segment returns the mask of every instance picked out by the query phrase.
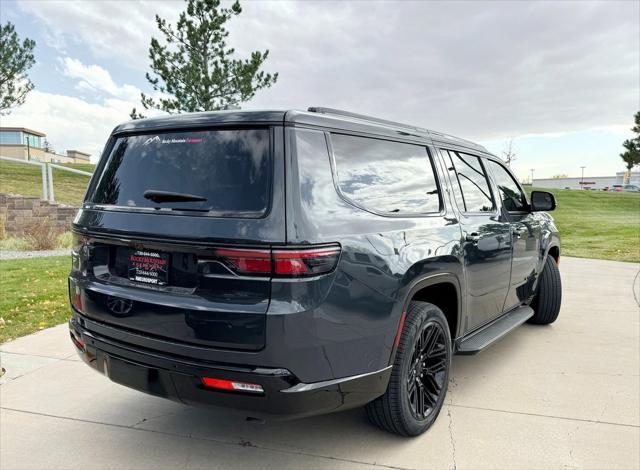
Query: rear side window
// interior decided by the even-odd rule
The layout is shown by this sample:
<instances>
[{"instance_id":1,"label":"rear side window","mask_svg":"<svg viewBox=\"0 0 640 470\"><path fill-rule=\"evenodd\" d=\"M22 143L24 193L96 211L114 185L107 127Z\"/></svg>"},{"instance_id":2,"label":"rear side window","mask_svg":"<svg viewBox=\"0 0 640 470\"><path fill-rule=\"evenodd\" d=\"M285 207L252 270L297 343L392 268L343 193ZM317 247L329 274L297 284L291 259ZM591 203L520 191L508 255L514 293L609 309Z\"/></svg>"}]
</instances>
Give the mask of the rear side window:
<instances>
[{"instance_id":1,"label":"rear side window","mask_svg":"<svg viewBox=\"0 0 640 470\"><path fill-rule=\"evenodd\" d=\"M339 187L343 195L357 205L365 209L384 214L421 214L439 212L441 207L439 191L432 161L425 146L338 134L332 134L332 144Z\"/></svg>"},{"instance_id":2,"label":"rear side window","mask_svg":"<svg viewBox=\"0 0 640 470\"><path fill-rule=\"evenodd\" d=\"M96 186L87 202L104 205L139 208L205 212L218 216L258 217L264 215L269 206L272 168L270 149L270 130L266 129L216 130L138 135L121 137L117 139ZM181 195L195 196L199 199L167 195L151 198L153 192L162 192Z\"/></svg>"},{"instance_id":3,"label":"rear side window","mask_svg":"<svg viewBox=\"0 0 640 470\"><path fill-rule=\"evenodd\" d=\"M449 169L454 193L458 206L466 212L492 212L495 208L493 201L486 174L478 157L459 152L443 150Z\"/></svg>"}]
</instances>

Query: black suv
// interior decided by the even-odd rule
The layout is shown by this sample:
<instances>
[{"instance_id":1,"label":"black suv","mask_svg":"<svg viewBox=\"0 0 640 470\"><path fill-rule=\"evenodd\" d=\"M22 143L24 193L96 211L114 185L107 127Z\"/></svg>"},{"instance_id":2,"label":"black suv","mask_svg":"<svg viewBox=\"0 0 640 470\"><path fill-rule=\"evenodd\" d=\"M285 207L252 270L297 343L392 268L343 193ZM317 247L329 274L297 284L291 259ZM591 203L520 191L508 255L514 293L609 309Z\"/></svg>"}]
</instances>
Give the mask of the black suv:
<instances>
[{"instance_id":1,"label":"black suv","mask_svg":"<svg viewBox=\"0 0 640 470\"><path fill-rule=\"evenodd\" d=\"M549 324L555 320L560 309L559 238L553 219L542 211L554 210L555 200L550 193L533 191L530 201L503 162L471 142L432 131L327 108L311 108L307 111L233 111L178 115L129 122L114 128L74 223L73 267L69 278L71 339L85 362L119 384L184 403L233 408L254 419L302 417L365 405L369 418L381 428L403 435L420 435L434 422L444 402L453 354L474 354L523 323Z\"/></svg>"}]
</instances>

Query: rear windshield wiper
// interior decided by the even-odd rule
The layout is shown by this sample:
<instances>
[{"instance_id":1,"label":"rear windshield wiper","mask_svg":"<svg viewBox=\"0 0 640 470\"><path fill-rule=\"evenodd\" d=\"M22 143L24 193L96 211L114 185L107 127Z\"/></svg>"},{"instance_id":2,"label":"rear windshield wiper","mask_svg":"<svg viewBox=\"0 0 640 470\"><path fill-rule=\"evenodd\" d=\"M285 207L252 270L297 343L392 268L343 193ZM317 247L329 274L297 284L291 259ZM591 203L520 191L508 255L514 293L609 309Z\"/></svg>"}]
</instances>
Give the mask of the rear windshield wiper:
<instances>
[{"instance_id":1,"label":"rear windshield wiper","mask_svg":"<svg viewBox=\"0 0 640 470\"><path fill-rule=\"evenodd\" d=\"M192 201L196 202L203 201L207 201L207 198L201 196L184 193L166 191L152 190L148 190L143 193L143 197L157 203L168 202L175 202Z\"/></svg>"}]
</instances>

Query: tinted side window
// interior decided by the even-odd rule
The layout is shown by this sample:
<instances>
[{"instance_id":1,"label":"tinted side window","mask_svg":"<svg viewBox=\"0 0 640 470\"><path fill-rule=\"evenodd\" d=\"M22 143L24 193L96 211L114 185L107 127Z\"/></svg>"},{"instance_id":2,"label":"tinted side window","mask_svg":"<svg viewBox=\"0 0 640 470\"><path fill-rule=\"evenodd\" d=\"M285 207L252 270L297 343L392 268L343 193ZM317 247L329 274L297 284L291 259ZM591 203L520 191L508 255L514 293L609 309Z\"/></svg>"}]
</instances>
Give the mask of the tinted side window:
<instances>
[{"instance_id":1,"label":"tinted side window","mask_svg":"<svg viewBox=\"0 0 640 470\"><path fill-rule=\"evenodd\" d=\"M437 212L442 208L433 165L426 148L422 146L376 139L333 134L332 142L339 187L343 194L361 207L382 213L404 213L419 214Z\"/></svg>"},{"instance_id":2,"label":"tinted side window","mask_svg":"<svg viewBox=\"0 0 640 470\"><path fill-rule=\"evenodd\" d=\"M490 160L487 160L487 164L493 173L495 182L498 187L503 207L508 211L523 211L527 210L527 204L525 196L514 179L508 171L500 164Z\"/></svg>"},{"instance_id":3,"label":"tinted side window","mask_svg":"<svg viewBox=\"0 0 640 470\"><path fill-rule=\"evenodd\" d=\"M486 175L478 157L454 151L444 151L451 177L455 196L459 207L464 208L465 212L490 212L494 210L494 205Z\"/></svg>"}]
</instances>

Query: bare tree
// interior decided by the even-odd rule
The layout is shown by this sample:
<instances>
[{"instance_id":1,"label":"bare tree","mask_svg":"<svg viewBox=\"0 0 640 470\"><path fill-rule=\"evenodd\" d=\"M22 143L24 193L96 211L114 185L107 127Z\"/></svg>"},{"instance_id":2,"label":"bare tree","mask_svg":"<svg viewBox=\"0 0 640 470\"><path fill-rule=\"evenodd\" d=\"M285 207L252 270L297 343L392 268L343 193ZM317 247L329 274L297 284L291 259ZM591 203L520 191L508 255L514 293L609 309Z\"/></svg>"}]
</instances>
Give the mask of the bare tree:
<instances>
[{"instance_id":1,"label":"bare tree","mask_svg":"<svg viewBox=\"0 0 640 470\"><path fill-rule=\"evenodd\" d=\"M51 153L55 153L55 150L51 144L47 139L44 139L43 146L44 150L47 152Z\"/></svg>"},{"instance_id":2,"label":"bare tree","mask_svg":"<svg viewBox=\"0 0 640 470\"><path fill-rule=\"evenodd\" d=\"M513 138L511 138L508 144L504 148L502 152L503 158L508 166L510 167L512 162L516 160L516 155L517 155L513 149Z\"/></svg>"}]
</instances>

